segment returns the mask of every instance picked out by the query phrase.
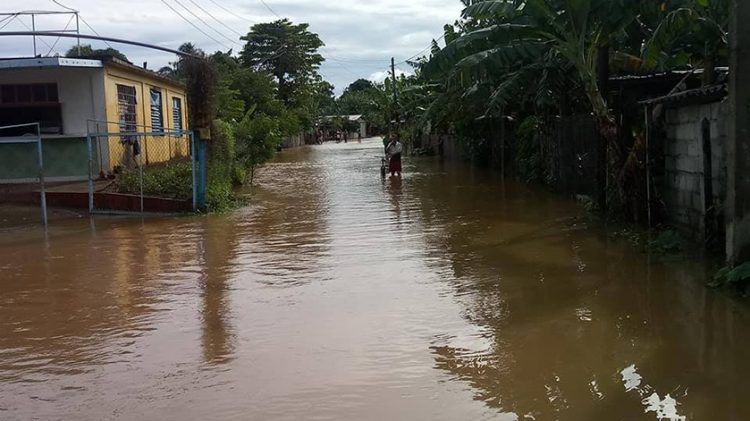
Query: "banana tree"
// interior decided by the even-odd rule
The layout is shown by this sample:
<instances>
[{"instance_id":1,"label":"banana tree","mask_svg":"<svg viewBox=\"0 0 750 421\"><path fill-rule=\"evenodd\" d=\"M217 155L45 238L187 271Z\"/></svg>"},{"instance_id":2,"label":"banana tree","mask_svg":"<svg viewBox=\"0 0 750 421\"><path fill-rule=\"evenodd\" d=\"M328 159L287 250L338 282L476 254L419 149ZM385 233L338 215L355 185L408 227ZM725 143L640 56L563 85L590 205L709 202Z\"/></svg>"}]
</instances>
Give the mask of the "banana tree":
<instances>
[{"instance_id":1,"label":"banana tree","mask_svg":"<svg viewBox=\"0 0 750 421\"><path fill-rule=\"evenodd\" d=\"M636 17L644 0L464 0L463 27L467 31L436 54L424 68L426 74L444 78L446 86L461 86L468 89L477 84L489 84L494 87L487 103L488 110L501 110L522 98L530 98L542 91L539 87L543 74L548 75L547 80L563 86L573 84L579 86L588 105L588 110L597 120L606 145L601 149L609 151L609 164L621 169L623 152L619 147L616 121L608 105L602 83L606 83L610 56L620 54L618 41L627 37L633 26L637 25ZM620 198L624 197L622 180L618 179L609 185L619 186ZM560 89L562 99L567 95L575 97L578 93ZM600 202L605 203L602 195Z\"/></svg>"},{"instance_id":2,"label":"banana tree","mask_svg":"<svg viewBox=\"0 0 750 421\"><path fill-rule=\"evenodd\" d=\"M684 0L670 11L665 3L662 11L664 15L645 43L642 53L644 68L665 70L686 65L703 68L704 84L713 83L716 65L728 62L729 53L728 40L729 2L725 0Z\"/></svg>"}]
</instances>

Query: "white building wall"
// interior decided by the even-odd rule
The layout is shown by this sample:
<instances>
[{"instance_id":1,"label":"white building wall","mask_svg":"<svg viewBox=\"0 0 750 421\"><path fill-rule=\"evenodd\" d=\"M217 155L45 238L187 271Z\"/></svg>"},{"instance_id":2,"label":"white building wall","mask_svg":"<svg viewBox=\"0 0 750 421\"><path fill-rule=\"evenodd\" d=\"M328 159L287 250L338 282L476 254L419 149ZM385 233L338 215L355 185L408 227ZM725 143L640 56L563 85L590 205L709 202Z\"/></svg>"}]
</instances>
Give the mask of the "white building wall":
<instances>
[{"instance_id":1,"label":"white building wall","mask_svg":"<svg viewBox=\"0 0 750 421\"><path fill-rule=\"evenodd\" d=\"M728 106L727 102L717 102L711 104L688 106L668 110L666 115L667 135L664 152L665 158L665 175L664 198L672 222L700 235L704 232L704 218L706 214L704 164L702 133L703 119L709 119L711 129L711 151L713 192L714 196L713 201L720 209L726 195L727 165L725 151L727 138Z\"/></svg>"},{"instance_id":2,"label":"white building wall","mask_svg":"<svg viewBox=\"0 0 750 421\"><path fill-rule=\"evenodd\" d=\"M63 131L65 136L84 137L87 132L87 120L102 120L106 118L104 86L104 68L75 68L55 67L51 68L7 70L0 71L0 84L57 83L63 123Z\"/></svg>"}]
</instances>

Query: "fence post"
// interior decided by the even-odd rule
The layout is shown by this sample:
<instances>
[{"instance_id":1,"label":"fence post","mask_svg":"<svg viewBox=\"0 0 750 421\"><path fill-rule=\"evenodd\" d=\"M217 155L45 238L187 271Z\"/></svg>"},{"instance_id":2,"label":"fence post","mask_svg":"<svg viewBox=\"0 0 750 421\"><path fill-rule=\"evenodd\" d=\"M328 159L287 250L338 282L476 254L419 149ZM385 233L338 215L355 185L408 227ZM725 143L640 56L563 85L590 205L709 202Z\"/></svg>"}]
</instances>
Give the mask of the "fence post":
<instances>
[{"instance_id":1,"label":"fence post","mask_svg":"<svg viewBox=\"0 0 750 421\"><path fill-rule=\"evenodd\" d=\"M194 160L197 163L197 167L195 171L195 185L194 204L197 210L201 210L205 209L206 203L207 171L207 143L201 139L200 132L195 132L194 137L194 149L196 153Z\"/></svg>"},{"instance_id":2,"label":"fence post","mask_svg":"<svg viewBox=\"0 0 750 421\"><path fill-rule=\"evenodd\" d=\"M144 212L144 179L143 166L144 166L142 153L139 157L139 167L140 189L140 211L142 215ZM145 135L144 137L144 145L145 143ZM148 163L148 158L147 161Z\"/></svg>"},{"instance_id":3,"label":"fence post","mask_svg":"<svg viewBox=\"0 0 750 421\"><path fill-rule=\"evenodd\" d=\"M88 135L87 138L88 162L88 207L90 215L93 211L94 207L94 197L93 174L93 147L92 136Z\"/></svg>"},{"instance_id":4,"label":"fence post","mask_svg":"<svg viewBox=\"0 0 750 421\"><path fill-rule=\"evenodd\" d=\"M40 191L41 198L42 216L42 220L45 227L46 228L48 224L48 220L45 185L44 171L43 148L40 125L39 123L36 123L37 135L37 141L38 161L39 169Z\"/></svg>"},{"instance_id":5,"label":"fence post","mask_svg":"<svg viewBox=\"0 0 750 421\"><path fill-rule=\"evenodd\" d=\"M197 171L196 162L197 156L196 137L194 133L190 132L189 136L191 152L192 181L192 207L193 211L197 211L198 209L197 193L198 189L197 182Z\"/></svg>"}]
</instances>

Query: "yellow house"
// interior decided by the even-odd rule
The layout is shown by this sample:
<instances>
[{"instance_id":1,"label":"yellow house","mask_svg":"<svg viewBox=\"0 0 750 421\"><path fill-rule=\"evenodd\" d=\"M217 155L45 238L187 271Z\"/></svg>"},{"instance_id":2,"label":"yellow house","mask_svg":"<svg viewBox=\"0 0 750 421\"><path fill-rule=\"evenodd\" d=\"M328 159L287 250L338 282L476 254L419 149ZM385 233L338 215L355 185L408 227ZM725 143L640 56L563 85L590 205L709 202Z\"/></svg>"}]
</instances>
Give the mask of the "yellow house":
<instances>
[{"instance_id":1,"label":"yellow house","mask_svg":"<svg viewBox=\"0 0 750 421\"><path fill-rule=\"evenodd\" d=\"M137 164L156 164L189 156L191 151L187 134L187 99L184 85L154 72L118 59L100 60L77 59L58 57L0 59L0 139L32 135L36 129L24 127L3 130L2 127L30 123L39 123L43 140L45 175L50 181L84 180L88 178L88 159L87 138L93 135L93 155L95 175L111 173L118 168L133 167ZM0 154L0 182L32 182L38 175L35 146L5 143Z\"/></svg>"},{"instance_id":2,"label":"yellow house","mask_svg":"<svg viewBox=\"0 0 750 421\"><path fill-rule=\"evenodd\" d=\"M118 136L110 137L107 142L107 156L102 156L103 161L108 162L108 168L127 167L133 159L146 164L152 164L164 162L177 158L189 156L190 152L189 138L181 133L186 130L187 114L185 85L156 73L117 59L112 59L104 63L104 87L107 115L107 128L109 133L125 133L129 132L150 133L144 136ZM135 155L134 151L140 152L140 156Z\"/></svg>"}]
</instances>

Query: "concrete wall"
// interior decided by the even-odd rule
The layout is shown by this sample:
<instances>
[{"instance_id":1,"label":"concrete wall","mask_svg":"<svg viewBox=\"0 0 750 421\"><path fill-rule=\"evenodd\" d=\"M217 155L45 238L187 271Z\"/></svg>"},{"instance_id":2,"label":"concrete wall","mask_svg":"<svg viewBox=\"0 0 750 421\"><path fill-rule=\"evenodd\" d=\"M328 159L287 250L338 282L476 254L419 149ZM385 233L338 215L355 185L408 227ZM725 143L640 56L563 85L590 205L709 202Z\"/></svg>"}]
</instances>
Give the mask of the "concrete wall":
<instances>
[{"instance_id":1,"label":"concrete wall","mask_svg":"<svg viewBox=\"0 0 750 421\"><path fill-rule=\"evenodd\" d=\"M712 104L688 106L666 110L667 138L665 145L665 174L664 197L671 223L701 237L705 231L704 217L706 213L704 175L704 160L702 126L704 118L710 121L711 133L712 175L714 203L720 209L726 198L727 174L726 149L728 130L728 116L729 108L727 102L717 102Z\"/></svg>"},{"instance_id":2,"label":"concrete wall","mask_svg":"<svg viewBox=\"0 0 750 421\"><path fill-rule=\"evenodd\" d=\"M108 64L105 69L104 86L102 97L106 102L106 120L110 122L107 129L111 133L119 133L119 115L117 85L131 86L135 88L137 101L136 108L136 122L139 131L151 131L150 88L156 88L162 91L162 103L163 125L166 130L174 130L172 115L172 98L179 98L182 102L182 113L183 129L187 129L187 101L184 87L174 82L167 81L138 69ZM176 158L189 156L190 152L189 140L187 136L147 136L140 139L142 162L146 164L160 163ZM131 145L123 145L120 138L115 136L106 141L100 140L100 150L102 154L102 172L111 171L115 166L129 167L135 164Z\"/></svg>"},{"instance_id":3,"label":"concrete wall","mask_svg":"<svg viewBox=\"0 0 750 421\"><path fill-rule=\"evenodd\" d=\"M86 147L87 120L101 119L105 118L104 90L104 70L100 68L40 68L36 69L3 70L0 74L0 84L57 83L64 135L45 135L43 142L45 176L50 181L84 180L88 178L88 155ZM37 180L38 172L36 144L11 144L0 146L0 183L18 183L33 182Z\"/></svg>"},{"instance_id":4,"label":"concrete wall","mask_svg":"<svg viewBox=\"0 0 750 421\"><path fill-rule=\"evenodd\" d=\"M33 69L3 70L0 74L0 84L56 83L58 87L58 93L61 109L63 124L63 131L66 136L85 137L87 130L87 119L105 119L104 88L104 70L100 68L43 68Z\"/></svg>"}]
</instances>

